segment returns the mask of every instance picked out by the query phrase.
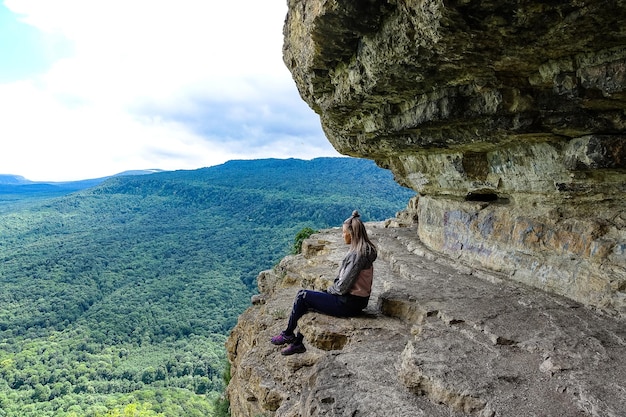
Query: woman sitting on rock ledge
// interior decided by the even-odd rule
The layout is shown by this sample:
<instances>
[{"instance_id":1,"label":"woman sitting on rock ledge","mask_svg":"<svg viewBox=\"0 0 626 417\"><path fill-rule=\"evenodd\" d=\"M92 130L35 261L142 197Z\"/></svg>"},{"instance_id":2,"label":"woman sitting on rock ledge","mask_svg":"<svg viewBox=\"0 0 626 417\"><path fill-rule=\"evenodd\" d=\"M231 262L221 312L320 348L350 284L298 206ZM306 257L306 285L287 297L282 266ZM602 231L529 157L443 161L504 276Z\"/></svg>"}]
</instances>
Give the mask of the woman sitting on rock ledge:
<instances>
[{"instance_id":1,"label":"woman sitting on rock ledge","mask_svg":"<svg viewBox=\"0 0 626 417\"><path fill-rule=\"evenodd\" d=\"M365 227L358 212L354 211L351 217L345 220L343 224L343 236L345 243L350 245L350 250L344 258L334 283L324 292L309 290L300 290L296 296L286 329L270 340L273 345L290 345L280 351L284 355L289 355L306 352L301 332L294 333L299 318L309 311L314 311L338 317L345 317L356 316L367 306L371 292L373 277L373 263L377 257L377 252L376 248L369 238Z\"/></svg>"}]
</instances>

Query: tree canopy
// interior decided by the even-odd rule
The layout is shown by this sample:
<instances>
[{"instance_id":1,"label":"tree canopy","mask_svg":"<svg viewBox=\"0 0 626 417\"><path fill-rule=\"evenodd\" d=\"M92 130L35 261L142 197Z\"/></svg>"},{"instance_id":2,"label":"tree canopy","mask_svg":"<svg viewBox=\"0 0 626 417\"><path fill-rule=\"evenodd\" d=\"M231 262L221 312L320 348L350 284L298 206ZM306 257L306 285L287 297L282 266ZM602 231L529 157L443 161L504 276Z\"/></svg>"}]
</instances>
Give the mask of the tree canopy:
<instances>
[{"instance_id":1,"label":"tree canopy","mask_svg":"<svg viewBox=\"0 0 626 417\"><path fill-rule=\"evenodd\" d=\"M273 266L292 249L298 231L338 226L357 208L366 222L385 219L404 207L414 193L397 185L389 172L369 161L346 158L321 158L310 161L292 160L232 161L213 168L111 178L94 187L45 198L34 193L12 194L0 211L0 416L213 416L213 401L224 389L225 338L256 290L256 274Z\"/></svg>"}]
</instances>

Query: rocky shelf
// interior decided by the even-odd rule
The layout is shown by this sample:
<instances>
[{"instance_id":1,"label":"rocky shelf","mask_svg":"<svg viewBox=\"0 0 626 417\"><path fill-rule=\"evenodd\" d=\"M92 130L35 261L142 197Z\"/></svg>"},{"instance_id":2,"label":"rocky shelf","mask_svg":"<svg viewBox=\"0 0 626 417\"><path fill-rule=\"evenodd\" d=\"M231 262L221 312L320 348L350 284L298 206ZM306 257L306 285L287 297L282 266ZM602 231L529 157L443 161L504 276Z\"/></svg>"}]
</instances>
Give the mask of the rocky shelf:
<instances>
[{"instance_id":1,"label":"rocky shelf","mask_svg":"<svg viewBox=\"0 0 626 417\"><path fill-rule=\"evenodd\" d=\"M309 313L300 320L299 326L306 339L307 353L284 358L268 339L284 328L296 291L301 288L324 289L330 284L346 251L339 229L324 230L304 242L302 255L285 257L274 270L261 272L258 279L260 294L254 297L254 304L240 318L226 343L233 377L227 390L233 417L266 416L302 417L325 416L512 416L597 416L616 417L626 415L626 327L623 317L612 316L558 295L553 295L511 280L507 276L470 267L459 261L431 251L420 242L415 226L401 227L397 219L382 223L367 223L368 229L380 252L375 265L375 286L369 305L362 316L348 319Z\"/></svg>"}]
</instances>

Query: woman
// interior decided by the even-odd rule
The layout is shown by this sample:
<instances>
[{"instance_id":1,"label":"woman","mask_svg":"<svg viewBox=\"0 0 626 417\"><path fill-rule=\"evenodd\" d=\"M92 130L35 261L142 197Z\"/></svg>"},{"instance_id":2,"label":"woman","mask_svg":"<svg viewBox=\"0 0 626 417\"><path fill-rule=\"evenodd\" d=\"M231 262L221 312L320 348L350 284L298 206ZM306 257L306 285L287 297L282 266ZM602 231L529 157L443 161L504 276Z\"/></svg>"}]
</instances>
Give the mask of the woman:
<instances>
[{"instance_id":1,"label":"woman","mask_svg":"<svg viewBox=\"0 0 626 417\"><path fill-rule=\"evenodd\" d=\"M367 232L358 212L354 211L351 217L345 220L343 224L343 236L345 243L350 245L350 249L343 260L337 276L331 286L324 292L308 290L300 290L296 296L286 329L271 339L271 343L275 345L289 344L289 346L280 351L284 355L289 355L306 352L301 332L294 333L299 318L309 311L314 311L338 317L348 317L357 315L367 306L371 292L373 277L373 263L377 257L377 249L368 237Z\"/></svg>"}]
</instances>

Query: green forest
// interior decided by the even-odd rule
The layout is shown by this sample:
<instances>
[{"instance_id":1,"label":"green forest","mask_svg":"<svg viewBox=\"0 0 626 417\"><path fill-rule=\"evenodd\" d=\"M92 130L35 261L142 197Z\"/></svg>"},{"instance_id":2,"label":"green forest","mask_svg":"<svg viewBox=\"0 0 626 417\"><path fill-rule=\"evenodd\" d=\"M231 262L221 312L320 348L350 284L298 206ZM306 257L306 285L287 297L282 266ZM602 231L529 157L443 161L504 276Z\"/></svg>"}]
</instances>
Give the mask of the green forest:
<instances>
[{"instance_id":1,"label":"green forest","mask_svg":"<svg viewBox=\"0 0 626 417\"><path fill-rule=\"evenodd\" d=\"M231 161L223 165L191 171L175 171L112 177L94 186L53 196L12 190L4 200L0 188L0 417L84 416L97 417L130 416L214 416L216 401L224 390L225 354L224 341L256 290L256 275L263 270L271 268L292 249L295 237L304 228L320 229L337 226L357 208L366 222L393 217L415 193L394 183L391 173L366 160L347 158L321 158L312 160L275 160Z\"/></svg>"}]
</instances>

